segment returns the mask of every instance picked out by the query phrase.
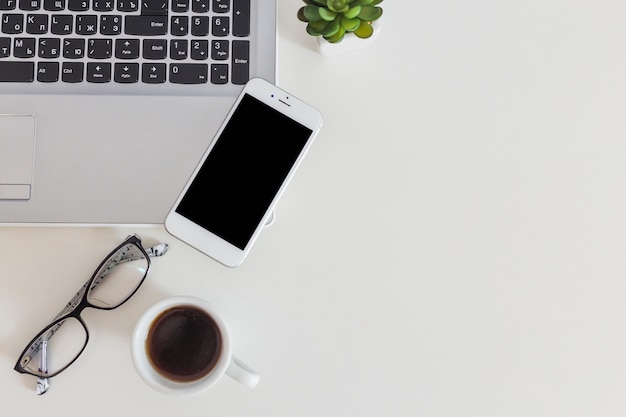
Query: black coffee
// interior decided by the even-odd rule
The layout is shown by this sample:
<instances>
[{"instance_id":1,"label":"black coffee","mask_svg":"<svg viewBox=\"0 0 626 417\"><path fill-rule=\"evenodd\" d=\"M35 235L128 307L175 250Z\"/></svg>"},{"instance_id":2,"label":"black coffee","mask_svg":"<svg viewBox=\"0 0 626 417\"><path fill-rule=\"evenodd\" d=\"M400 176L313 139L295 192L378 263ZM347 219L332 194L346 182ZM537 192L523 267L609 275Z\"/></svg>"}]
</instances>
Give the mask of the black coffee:
<instances>
[{"instance_id":1,"label":"black coffee","mask_svg":"<svg viewBox=\"0 0 626 417\"><path fill-rule=\"evenodd\" d=\"M155 318L151 325L147 336L146 347L148 357L154 368L166 378L180 382L189 382L197 380L208 374L214 367L218 361L222 346L222 339L218 326L206 312L194 306L177 306L163 312Z\"/></svg>"}]
</instances>

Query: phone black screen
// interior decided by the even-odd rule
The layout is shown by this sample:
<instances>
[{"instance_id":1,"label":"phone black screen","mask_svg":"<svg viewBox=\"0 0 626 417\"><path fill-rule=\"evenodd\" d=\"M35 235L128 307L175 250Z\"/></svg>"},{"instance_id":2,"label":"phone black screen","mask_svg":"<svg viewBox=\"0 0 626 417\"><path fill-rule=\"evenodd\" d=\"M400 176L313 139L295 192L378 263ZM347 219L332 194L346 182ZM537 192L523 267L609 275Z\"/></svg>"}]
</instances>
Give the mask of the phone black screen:
<instances>
[{"instance_id":1,"label":"phone black screen","mask_svg":"<svg viewBox=\"0 0 626 417\"><path fill-rule=\"evenodd\" d=\"M310 129L286 116L248 94L245 94L187 191L175 211L196 224L243 250L249 241L262 218L312 133Z\"/></svg>"}]
</instances>

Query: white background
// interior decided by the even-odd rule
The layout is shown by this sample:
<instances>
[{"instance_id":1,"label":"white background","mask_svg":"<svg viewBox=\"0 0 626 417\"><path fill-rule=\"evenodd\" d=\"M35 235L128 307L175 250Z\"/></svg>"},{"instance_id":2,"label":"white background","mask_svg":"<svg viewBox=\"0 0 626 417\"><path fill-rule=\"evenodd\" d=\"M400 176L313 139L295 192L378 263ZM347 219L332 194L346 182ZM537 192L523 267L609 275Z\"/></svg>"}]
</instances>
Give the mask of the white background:
<instances>
[{"instance_id":1,"label":"white background","mask_svg":"<svg viewBox=\"0 0 626 417\"><path fill-rule=\"evenodd\" d=\"M626 415L626 118L626 4L621 0L533 0L518 2L497 0L385 1L381 36L371 47L343 56L323 58L295 15L301 1L279 1L279 85L322 111L326 124L280 202L275 225L263 232L245 263L237 269L227 269L168 235L162 228L67 228L3 227L0 236L0 414L8 416L300 416L478 416L622 416ZM161 395L142 382L131 364L129 343L134 324L144 310L162 297L185 294L200 296L212 302L230 324L236 355L262 374L258 388L248 389L227 378L203 395L184 399ZM134 231L149 245L165 239L172 246L169 254L155 260L146 284L130 302L114 312L84 311L92 337L83 357L52 383L44 397L35 396L35 379L11 370L24 343L67 302L109 250Z\"/></svg>"}]
</instances>

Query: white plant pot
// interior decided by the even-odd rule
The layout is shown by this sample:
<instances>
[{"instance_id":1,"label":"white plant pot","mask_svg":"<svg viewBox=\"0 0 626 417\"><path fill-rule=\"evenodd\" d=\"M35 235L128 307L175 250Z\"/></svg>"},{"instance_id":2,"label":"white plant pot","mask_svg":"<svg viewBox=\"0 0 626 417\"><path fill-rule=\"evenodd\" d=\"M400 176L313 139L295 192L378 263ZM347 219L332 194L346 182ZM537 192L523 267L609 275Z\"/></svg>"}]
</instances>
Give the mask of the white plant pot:
<instances>
[{"instance_id":1,"label":"white plant pot","mask_svg":"<svg viewBox=\"0 0 626 417\"><path fill-rule=\"evenodd\" d=\"M332 56L341 55L353 51L364 48L372 44L378 37L381 31L381 25L379 20L372 22L372 26L374 30L372 36L369 38L363 39L358 37L352 33L346 33L346 34L343 40L337 43L331 43L327 41L321 36L316 37L317 47L319 53L325 56Z\"/></svg>"}]
</instances>

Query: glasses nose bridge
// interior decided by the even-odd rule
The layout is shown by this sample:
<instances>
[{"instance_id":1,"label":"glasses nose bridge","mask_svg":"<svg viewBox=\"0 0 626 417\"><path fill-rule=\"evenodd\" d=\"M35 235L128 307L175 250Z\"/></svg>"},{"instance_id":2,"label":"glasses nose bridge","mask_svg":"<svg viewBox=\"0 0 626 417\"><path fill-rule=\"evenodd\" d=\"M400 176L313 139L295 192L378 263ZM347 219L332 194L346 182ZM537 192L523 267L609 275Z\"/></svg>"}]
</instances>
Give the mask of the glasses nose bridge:
<instances>
[{"instance_id":1,"label":"glasses nose bridge","mask_svg":"<svg viewBox=\"0 0 626 417\"><path fill-rule=\"evenodd\" d=\"M85 329L87 329L86 324L82 316L84 310L90 307L95 308L88 300L86 292L79 302L68 312L63 316L58 319L57 322L62 321L68 318L74 318L78 320Z\"/></svg>"}]
</instances>

